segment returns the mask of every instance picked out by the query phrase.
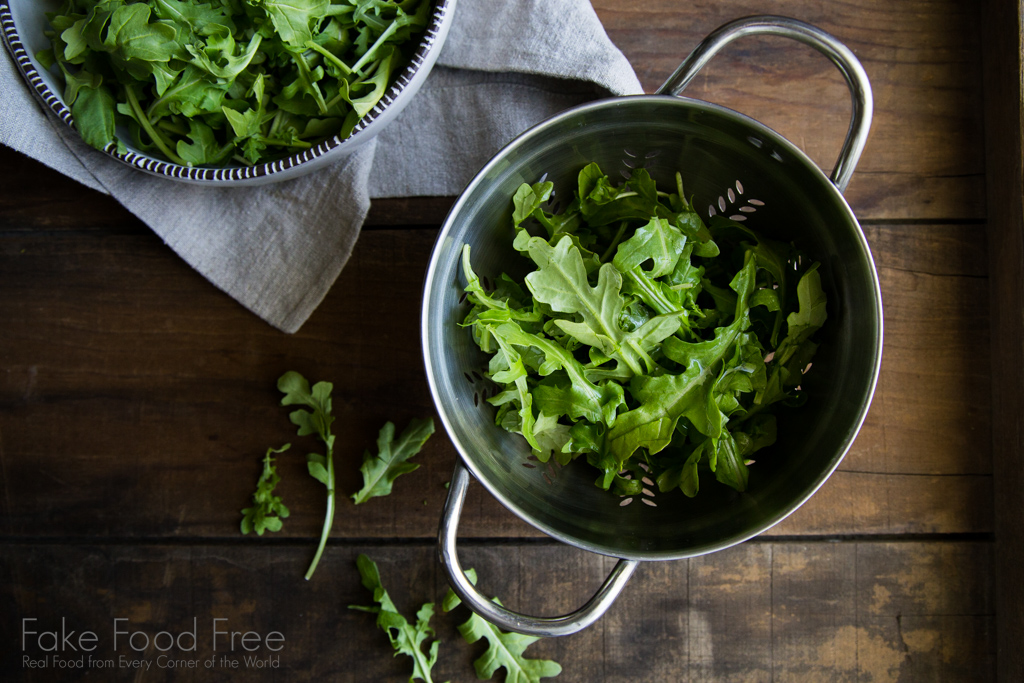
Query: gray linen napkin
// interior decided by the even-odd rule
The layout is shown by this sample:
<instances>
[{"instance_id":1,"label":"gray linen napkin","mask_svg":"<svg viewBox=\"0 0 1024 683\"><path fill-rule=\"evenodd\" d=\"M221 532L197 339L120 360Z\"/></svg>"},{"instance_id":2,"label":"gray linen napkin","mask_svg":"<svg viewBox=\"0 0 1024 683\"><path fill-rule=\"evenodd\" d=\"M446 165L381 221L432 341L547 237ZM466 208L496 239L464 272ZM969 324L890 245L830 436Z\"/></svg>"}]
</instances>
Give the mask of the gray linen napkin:
<instances>
[{"instance_id":1,"label":"gray linen napkin","mask_svg":"<svg viewBox=\"0 0 1024 683\"><path fill-rule=\"evenodd\" d=\"M296 332L323 299L349 257L373 197L456 196L475 173L499 148L536 122L579 103L604 95L641 93L641 87L630 65L608 38L588 0L459 0L450 33L433 72L412 102L375 140L334 164L295 180L249 188L203 188L145 175L84 145L76 134L36 103L8 55L0 61L0 142L38 160L93 189L110 194L153 229L176 253L213 283L270 324L286 332Z\"/></svg>"}]
</instances>

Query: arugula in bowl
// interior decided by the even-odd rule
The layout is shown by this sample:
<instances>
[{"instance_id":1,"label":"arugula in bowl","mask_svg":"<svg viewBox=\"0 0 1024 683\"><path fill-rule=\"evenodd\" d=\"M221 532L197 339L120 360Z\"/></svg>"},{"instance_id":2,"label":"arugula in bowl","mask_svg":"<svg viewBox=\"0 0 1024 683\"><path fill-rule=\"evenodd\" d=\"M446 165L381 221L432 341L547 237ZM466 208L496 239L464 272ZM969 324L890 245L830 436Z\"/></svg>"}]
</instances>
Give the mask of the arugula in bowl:
<instances>
[{"instance_id":1,"label":"arugula in bowl","mask_svg":"<svg viewBox=\"0 0 1024 683\"><path fill-rule=\"evenodd\" d=\"M464 246L462 261L470 310L464 320L480 349L491 355L487 376L502 389L487 400L497 408L496 424L525 438L537 459L565 464L581 456L599 472L596 485L623 495L640 494L644 477L654 477L662 492L680 488L686 496L696 496L702 474L740 491L746 490L751 455L776 441L775 408L805 401L800 384L818 346L810 338L826 321L826 301L817 264L809 261L794 246L767 238L739 222L716 216L706 225L685 197L679 173L674 192L659 191L646 169L635 169L624 183L616 186L595 163L581 169L574 200L561 212L551 210L553 183L523 184L513 198L514 247L534 268L521 282L503 274L487 287L473 269L469 245Z\"/></svg>"},{"instance_id":2,"label":"arugula in bowl","mask_svg":"<svg viewBox=\"0 0 1024 683\"><path fill-rule=\"evenodd\" d=\"M361 118L377 106L430 20L431 0L67 0L59 12L49 15L51 48L36 55L47 68L57 65L64 79L64 99L85 142L101 150L115 141L123 154L126 141L145 153L185 166L253 165L307 150L329 136L347 137ZM119 125L128 133L128 141L117 138Z\"/></svg>"}]
</instances>

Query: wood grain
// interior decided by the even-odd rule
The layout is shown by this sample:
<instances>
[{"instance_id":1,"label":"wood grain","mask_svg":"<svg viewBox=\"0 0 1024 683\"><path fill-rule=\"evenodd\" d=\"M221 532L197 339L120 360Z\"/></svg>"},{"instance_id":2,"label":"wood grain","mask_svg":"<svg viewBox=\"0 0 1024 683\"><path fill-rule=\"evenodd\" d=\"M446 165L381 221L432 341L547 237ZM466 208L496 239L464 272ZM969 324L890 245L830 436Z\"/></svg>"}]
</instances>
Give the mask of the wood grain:
<instances>
[{"instance_id":1,"label":"wood grain","mask_svg":"<svg viewBox=\"0 0 1024 683\"><path fill-rule=\"evenodd\" d=\"M21 537L231 537L259 471L259 460L266 447L299 442L278 403L275 378L290 368L335 383L340 488L348 493L358 488L358 465L383 423L433 415L418 342L419 293L434 230L367 230L327 300L298 335L284 336L250 315L169 254L156 238L148 234L8 233L0 241L0 318L18 322L0 329L0 437L6 534ZM871 226L870 231L885 298L886 345L879 387L865 427L840 469L811 502L772 532L783 534L991 533L992 529L986 252L975 225ZM437 435L421 455L422 470L397 482L394 495L358 507L345 502L334 534L350 538L433 536L456 454L444 435ZM283 460L281 492L294 513L284 534L308 537L318 532L324 489L306 475L301 457ZM463 534L479 537L538 535L475 485Z\"/></svg>"},{"instance_id":2,"label":"wood grain","mask_svg":"<svg viewBox=\"0 0 1024 683\"><path fill-rule=\"evenodd\" d=\"M359 551L375 557L395 602L406 613L446 592L433 541L456 452L441 433L417 457L422 469L397 480L393 494L357 507L342 497L331 543L312 582L301 581L323 518L324 488L307 475L301 455L316 444L297 438L278 402L275 379L289 368L334 382L340 492L357 490L361 457L383 423L433 415L419 350L418 309L427 257L452 197L376 200L352 258L327 298L298 335L283 335L258 320L195 273L120 204L8 149L0 152L0 574L0 680L408 680L408 669L367 615L346 609L369 601L353 566ZM806 505L759 539L703 558L642 565L621 599L597 625L570 638L540 641L528 652L563 664L562 681L951 681L1024 679L1020 486L1024 213L1021 195L1020 2L975 4L944 0L777 1L768 11L813 22L849 45L863 62L873 86L877 117L847 197L867 232L879 271L885 307L884 361L874 403L861 434L839 469ZM839 73L820 54L779 38L747 38L728 47L685 93L744 112L787 137L829 170L848 126L849 98ZM210 655L211 619L226 618L233 629L286 634L279 669L186 671L25 670L18 649L22 619L100 632L106 655L115 616L150 634L199 626L201 655ZM460 530L460 557L479 570L481 589L528 613L555 614L582 604L611 569L613 561L557 544L516 518L475 483ZM706 34L726 21L767 10L752 0L682 3L671 0L594 0L595 11L650 93ZM282 457L280 493L293 512L281 534L244 538L236 531L266 448L291 441L294 457ZM462 609L433 619L443 644L436 680L473 681L472 662L485 648L461 642L454 627L468 616Z\"/></svg>"},{"instance_id":3,"label":"wood grain","mask_svg":"<svg viewBox=\"0 0 1024 683\"><path fill-rule=\"evenodd\" d=\"M861 542L832 544L750 543L694 560L643 564L611 611L594 627L573 636L537 642L526 656L553 659L564 667L559 682L795 681L986 680L993 669L993 601L990 585L991 543L879 543ZM448 588L431 546L347 546L331 548L311 582L302 581L306 549L254 541L240 546L124 546L5 545L1 552L12 561L0 565L0 603L12 618L0 622L2 642L18 643L23 618L39 630L59 628L63 617L68 629L93 631L98 634L97 660L132 653L122 636L117 654L112 649L113 619L120 616L119 629L147 633L197 631L198 648L186 658L213 657L212 619L223 629L284 634L279 670L240 669L247 681L308 680L405 681L410 670L406 657L393 658L385 635L373 626L374 616L345 608L372 602L355 569L354 558L361 551L374 559L395 605L410 618L423 602L439 602ZM511 608L542 615L574 610L600 584L612 561L565 547L507 544L465 548L464 563L477 569L482 590L497 595ZM463 642L454 629L469 616L463 607L431 620L442 642L435 680L473 681L472 661L487 648ZM220 665L194 673L157 669L158 651L152 646L136 656L154 663L143 681L237 680L241 675ZM7 680L52 681L53 670L27 671L16 648L6 647L0 657L0 674ZM105 680L129 680L134 673L123 669L113 674L90 670ZM217 654L242 661L241 647L225 654L228 642L221 637ZM30 639L26 654L42 655Z\"/></svg>"},{"instance_id":4,"label":"wood grain","mask_svg":"<svg viewBox=\"0 0 1024 683\"><path fill-rule=\"evenodd\" d=\"M915 0L897 3L869 0L817 3L785 0L771 3L769 13L797 18L818 26L848 45L864 65L874 90L875 116L870 140L848 191L851 204L861 218L983 218L985 214L984 158L982 153L980 36L976 6L947 0ZM684 94L736 109L768 125L805 150L824 169L832 169L848 124L850 100L839 72L824 58L808 48L777 37L744 38L723 50ZM679 3L672 0L598 0L593 3L611 38L635 67L646 91L654 92L704 36L722 24L743 16L766 13L766 5L752 1L720 3Z\"/></svg>"},{"instance_id":5,"label":"wood grain","mask_svg":"<svg viewBox=\"0 0 1024 683\"><path fill-rule=\"evenodd\" d=\"M981 44L976 7L953 0L917 0L896 3L874 0L820 3L788 0L772 3L770 12L808 21L835 35L857 54L871 79L875 102L875 117L870 140L848 192L851 205L862 219L980 219L986 216L981 98ZM851 101L839 72L823 57L803 46L778 38L747 38L725 49L692 84L685 95L721 104L752 116L803 148L823 169L831 169L847 129ZM765 12L765 4L749 0L715 3L680 3L675 0L598 0L593 4L610 37L634 67L646 92L653 92L701 39L719 25L743 16ZM6 149L0 151L0 183L11 190L0 194L0 221L10 224L78 227L107 217L120 225L131 220L113 200L93 197L94 193ZM375 201L368 220L370 224L439 224L451 199L415 198Z\"/></svg>"},{"instance_id":6,"label":"wood grain","mask_svg":"<svg viewBox=\"0 0 1024 683\"><path fill-rule=\"evenodd\" d=\"M1019 313L1024 307L1024 199L1021 192L1024 181L1024 95L1022 54L1024 30L1021 20L1024 4L1017 2L984 2L982 15L984 31L992 37L985 45L985 112L990 241L992 354L996 366L992 376L992 416L995 525L998 540L994 579L1000 606L998 617L998 673L1001 681L1024 680L1024 653L1019 646L1024 638L1024 510L1019 493L1024 485L1024 430L1020 421L1023 410L1021 387L1024 383L1024 324Z\"/></svg>"}]
</instances>

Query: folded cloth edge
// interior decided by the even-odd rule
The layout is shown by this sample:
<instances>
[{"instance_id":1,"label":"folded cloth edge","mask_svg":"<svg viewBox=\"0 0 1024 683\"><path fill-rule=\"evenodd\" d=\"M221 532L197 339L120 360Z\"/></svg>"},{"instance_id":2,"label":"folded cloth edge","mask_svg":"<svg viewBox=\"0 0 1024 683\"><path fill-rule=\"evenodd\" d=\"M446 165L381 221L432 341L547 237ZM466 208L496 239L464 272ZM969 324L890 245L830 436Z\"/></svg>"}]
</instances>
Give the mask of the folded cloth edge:
<instances>
[{"instance_id":1,"label":"folded cloth edge","mask_svg":"<svg viewBox=\"0 0 1024 683\"><path fill-rule=\"evenodd\" d=\"M0 141L95 190L110 194L157 233L175 252L213 284L273 326L288 333L297 331L322 301L349 258L370 207L370 196L456 195L472 175L501 146L534 123L589 97L547 91L541 82L528 101L503 101L469 122L487 130L472 155L463 155L463 165L439 181L424 182L415 175L407 176L397 192L381 191L380 175L395 179L394 151L388 148L388 131L401 131L408 108L370 145L309 176L261 187L203 188L147 176L91 148L36 100L8 57L0 66L0 88L8 105L0 111ZM613 94L641 93L639 81L623 54L612 44L587 0L529 0L499 3L488 0L460 0L450 36L437 63L465 73L469 82L473 72L519 73L547 78L591 82ZM434 150L439 165L450 166L456 148ZM452 144L455 134L435 136L438 145ZM505 117L500 112L518 108L517 116ZM423 88L429 93L435 74L431 74ZM509 40L508 30L514 30L516 40Z\"/></svg>"}]
</instances>

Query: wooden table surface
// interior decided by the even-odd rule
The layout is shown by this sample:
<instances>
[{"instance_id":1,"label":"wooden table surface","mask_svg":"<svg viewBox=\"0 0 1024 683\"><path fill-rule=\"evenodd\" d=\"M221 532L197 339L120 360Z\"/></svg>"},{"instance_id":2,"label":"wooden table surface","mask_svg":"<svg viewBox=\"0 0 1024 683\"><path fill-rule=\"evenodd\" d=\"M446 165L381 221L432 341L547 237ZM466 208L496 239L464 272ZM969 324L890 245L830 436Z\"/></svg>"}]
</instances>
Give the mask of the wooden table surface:
<instances>
[{"instance_id":1,"label":"wooden table surface","mask_svg":"<svg viewBox=\"0 0 1024 683\"><path fill-rule=\"evenodd\" d=\"M434 539L456 453L444 433L433 436L418 459L423 468L396 481L393 494L356 507L344 496L358 489L360 459L383 423L435 415L420 360L418 313L423 273L440 223L453 198L376 201L353 255L329 295L298 334L276 332L203 279L122 206L4 148L0 165L0 675L5 680L407 680L408 659L395 657L371 616L346 607L370 602L353 562L359 552L374 558L397 605L408 615L447 590ZM692 560L643 564L617 604L599 623L578 635L538 642L527 652L562 663L561 681L947 681L1013 679L1020 642L999 648L1022 604L1003 599L996 567L1009 567L1020 534L1003 521L1006 490L992 472L1019 462L1018 431L1001 431L1018 403L1020 309L1002 310L1021 296L997 283L991 264L1019 273L1019 235L991 222L1019 220L1020 130L987 130L1019 112L1019 2L976 6L953 0L781 1L770 11L809 21L834 34L858 55L872 80L876 107L872 134L847 196L867 235L878 267L885 306L884 362L874 402L861 434L837 472L807 504L770 532L732 549ZM850 99L839 73L817 52L783 39L749 38L724 50L686 93L748 113L796 143L829 170L848 126ZM596 589L614 561L554 543L510 514L478 485L473 485L460 533L463 562L478 569L482 588L516 609L548 615L573 609ZM102 640L96 656L115 657L109 638L116 618L147 634L199 629L199 656L209 657L212 619L234 630L285 635L278 668L199 670L33 670L24 667L21 643L25 618L40 630L93 630ZM340 502L330 544L312 581L302 579L322 523L324 488L307 475L302 457L281 456L279 492L293 513L279 534L242 537L237 530L267 447L296 440L274 385L287 369L334 383ZM598 15L651 92L703 36L727 20L764 11L765 3L594 0ZM474 681L471 662L485 650L457 637L462 610L433 618L443 643L435 680ZM156 661L152 647L138 658Z\"/></svg>"}]
</instances>

